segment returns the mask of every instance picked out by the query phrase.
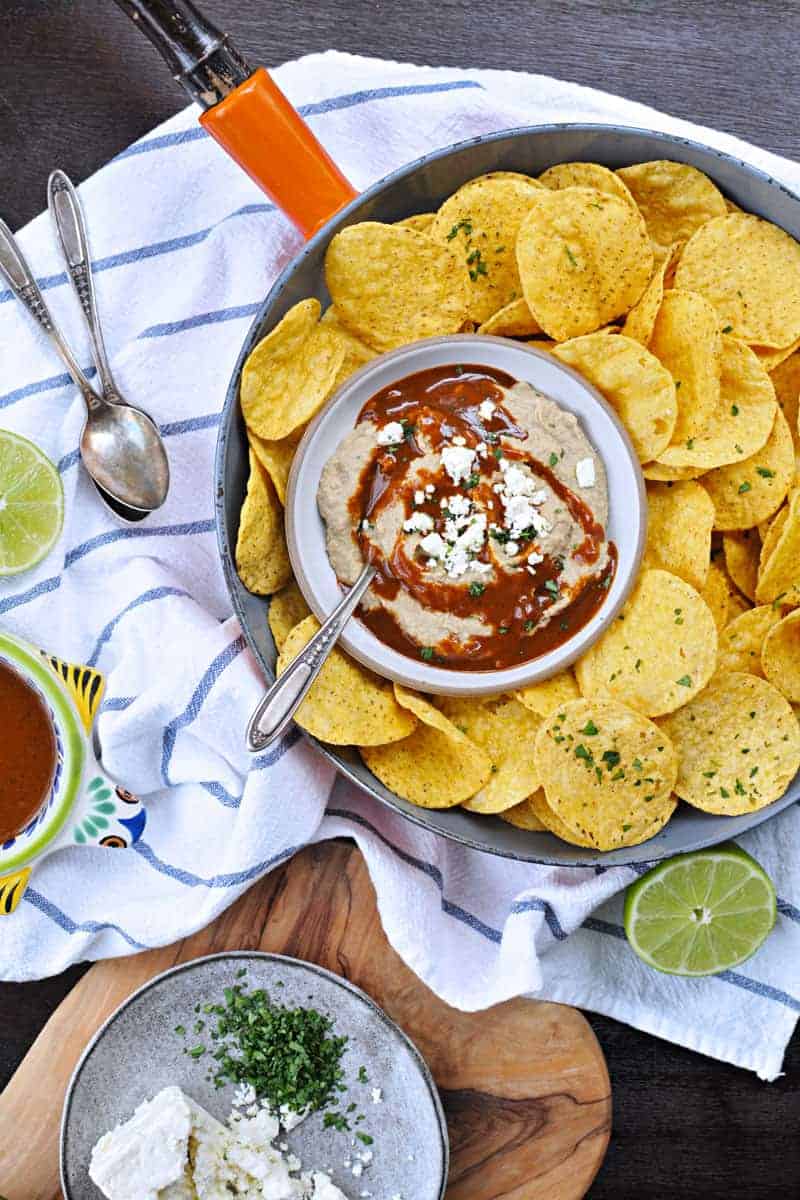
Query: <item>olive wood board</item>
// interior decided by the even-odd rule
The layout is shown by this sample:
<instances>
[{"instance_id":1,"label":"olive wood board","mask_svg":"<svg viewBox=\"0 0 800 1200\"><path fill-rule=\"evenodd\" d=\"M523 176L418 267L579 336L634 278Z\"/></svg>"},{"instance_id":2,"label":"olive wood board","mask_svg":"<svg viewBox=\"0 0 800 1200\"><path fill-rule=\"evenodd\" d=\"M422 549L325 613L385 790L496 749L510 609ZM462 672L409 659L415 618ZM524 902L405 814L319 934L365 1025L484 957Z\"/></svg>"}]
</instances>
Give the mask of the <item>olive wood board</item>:
<instances>
[{"instance_id":1,"label":"olive wood board","mask_svg":"<svg viewBox=\"0 0 800 1200\"><path fill-rule=\"evenodd\" d=\"M55 1011L0 1098L0 1191L7 1200L55 1200L59 1197L58 1148L62 1104L71 1073L88 1040L124 999L154 976L180 962L232 949L276 952L311 961L340 974L367 992L410 1036L431 1066L447 1115L452 1159L446 1200L576 1200L585 1195L603 1159L612 1123L610 1084L603 1053L587 1021L577 1010L558 1004L518 999L472 1014L453 1009L435 996L409 969L390 946L382 928L368 871L360 852L350 844L331 842L307 849L253 887L209 927L171 946L94 964Z\"/></svg>"}]
</instances>

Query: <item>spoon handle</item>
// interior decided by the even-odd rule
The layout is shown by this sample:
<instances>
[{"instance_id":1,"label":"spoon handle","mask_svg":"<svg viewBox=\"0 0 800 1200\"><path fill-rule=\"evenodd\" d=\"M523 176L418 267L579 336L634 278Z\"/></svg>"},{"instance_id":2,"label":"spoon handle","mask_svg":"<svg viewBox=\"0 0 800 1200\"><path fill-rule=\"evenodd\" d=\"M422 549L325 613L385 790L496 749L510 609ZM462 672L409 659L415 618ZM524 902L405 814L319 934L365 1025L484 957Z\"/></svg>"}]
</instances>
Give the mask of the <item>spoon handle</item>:
<instances>
[{"instance_id":1,"label":"spoon handle","mask_svg":"<svg viewBox=\"0 0 800 1200\"><path fill-rule=\"evenodd\" d=\"M98 313L92 273L87 227L77 191L68 176L62 170L54 170L48 180L48 206L69 276L85 319L90 338L92 353L105 398L114 403L123 402L116 387L108 359Z\"/></svg>"},{"instance_id":2,"label":"spoon handle","mask_svg":"<svg viewBox=\"0 0 800 1200\"><path fill-rule=\"evenodd\" d=\"M103 405L102 399L95 391L73 355L61 332L54 322L30 268L9 227L0 219L0 274L5 278L13 292L40 326L50 337L76 386L80 389L89 411Z\"/></svg>"},{"instance_id":3,"label":"spoon handle","mask_svg":"<svg viewBox=\"0 0 800 1200\"><path fill-rule=\"evenodd\" d=\"M283 733L323 666L347 622L371 583L376 569L368 564L353 586L310 641L303 648L268 690L256 708L249 722L246 735L248 747L253 752L261 751L271 744Z\"/></svg>"}]
</instances>

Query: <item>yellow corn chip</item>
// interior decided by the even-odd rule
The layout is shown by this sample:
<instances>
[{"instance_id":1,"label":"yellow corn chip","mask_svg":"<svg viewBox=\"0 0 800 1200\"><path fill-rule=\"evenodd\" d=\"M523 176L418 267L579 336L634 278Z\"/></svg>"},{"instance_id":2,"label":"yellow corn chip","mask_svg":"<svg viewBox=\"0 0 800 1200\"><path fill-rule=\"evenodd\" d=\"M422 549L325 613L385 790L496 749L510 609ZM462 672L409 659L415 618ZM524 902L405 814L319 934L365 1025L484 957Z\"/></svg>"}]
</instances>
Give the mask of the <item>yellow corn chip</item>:
<instances>
[{"instance_id":1,"label":"yellow corn chip","mask_svg":"<svg viewBox=\"0 0 800 1200\"><path fill-rule=\"evenodd\" d=\"M417 232L423 233L428 232L435 219L436 213L428 212L413 215L402 219L395 222L395 224L404 227L410 228Z\"/></svg>"},{"instance_id":2,"label":"yellow corn chip","mask_svg":"<svg viewBox=\"0 0 800 1200\"><path fill-rule=\"evenodd\" d=\"M752 347L763 367L770 373L774 372L781 364L792 356L800 346L800 339L796 339L794 342L783 348L767 348L756 345Z\"/></svg>"},{"instance_id":3,"label":"yellow corn chip","mask_svg":"<svg viewBox=\"0 0 800 1200\"><path fill-rule=\"evenodd\" d=\"M492 774L485 786L462 805L470 811L484 813L500 813L525 800L541 784L533 752L533 744L541 719L512 697L500 696L493 699L443 698L439 709L456 727L489 755Z\"/></svg>"},{"instance_id":4,"label":"yellow corn chip","mask_svg":"<svg viewBox=\"0 0 800 1200\"><path fill-rule=\"evenodd\" d=\"M714 517L714 507L702 484L692 481L671 483L647 483L648 527L644 566L661 568L678 576L701 592L705 585L710 560L711 536Z\"/></svg>"},{"instance_id":5,"label":"yellow corn chip","mask_svg":"<svg viewBox=\"0 0 800 1200\"><path fill-rule=\"evenodd\" d=\"M771 371L770 377L774 386L777 401L783 411L794 440L796 453L800 450L800 437L798 437L798 410L800 402L800 352L795 351Z\"/></svg>"},{"instance_id":6,"label":"yellow corn chip","mask_svg":"<svg viewBox=\"0 0 800 1200\"><path fill-rule=\"evenodd\" d=\"M449 245L439 245L430 234L399 226L384 225L376 222L364 222L344 228L333 238L326 253L325 268L326 282L340 319L354 333L378 351L386 351L424 337L458 332L467 317L471 283L465 258Z\"/></svg>"},{"instance_id":7,"label":"yellow corn chip","mask_svg":"<svg viewBox=\"0 0 800 1200\"><path fill-rule=\"evenodd\" d=\"M398 702L418 719L419 723L411 735L389 746L359 747L362 757L369 768L385 786L406 800L425 808L448 808L462 803L481 789L491 778L491 761L487 753L462 733L437 709L422 697L396 684L395 692Z\"/></svg>"},{"instance_id":8,"label":"yellow corn chip","mask_svg":"<svg viewBox=\"0 0 800 1200\"><path fill-rule=\"evenodd\" d=\"M516 698L531 711L541 717L547 717L555 707L578 698L580 694L572 670L566 670L540 682L529 685L515 693Z\"/></svg>"},{"instance_id":9,"label":"yellow corn chip","mask_svg":"<svg viewBox=\"0 0 800 1200\"><path fill-rule=\"evenodd\" d=\"M645 479L657 482L673 482L697 479L705 475L705 469L696 467L677 467L667 466L660 462L653 461L642 465L642 472ZM664 453L668 453L668 449Z\"/></svg>"},{"instance_id":10,"label":"yellow corn chip","mask_svg":"<svg viewBox=\"0 0 800 1200\"><path fill-rule=\"evenodd\" d=\"M677 258L678 244L669 247L666 253L656 262L652 276L643 294L627 315L622 331L626 335L640 342L646 346L650 343L658 314L662 304L667 275Z\"/></svg>"},{"instance_id":11,"label":"yellow corn chip","mask_svg":"<svg viewBox=\"0 0 800 1200\"><path fill-rule=\"evenodd\" d=\"M575 845L586 848L594 848L594 842L589 838L575 831L565 824L548 803L543 789L539 789L528 801L535 819L539 821L540 826L569 844Z\"/></svg>"},{"instance_id":12,"label":"yellow corn chip","mask_svg":"<svg viewBox=\"0 0 800 1200\"><path fill-rule=\"evenodd\" d=\"M685 247L676 271L676 286L699 292L714 306L725 329L746 342L766 348L785 348L800 338L800 245L788 234L777 226L752 215L734 213L714 218L695 233Z\"/></svg>"},{"instance_id":13,"label":"yellow corn chip","mask_svg":"<svg viewBox=\"0 0 800 1200\"><path fill-rule=\"evenodd\" d=\"M558 190L569 187L582 187L591 188L616 197L636 207L636 203L629 190L617 174L600 164L589 162L568 162L554 165L543 172L539 177L539 182L552 190Z\"/></svg>"},{"instance_id":14,"label":"yellow corn chip","mask_svg":"<svg viewBox=\"0 0 800 1200\"><path fill-rule=\"evenodd\" d=\"M779 520L767 536L763 550L772 549L768 557L762 560L756 591L756 597L760 603L781 603L795 606L800 604L800 488L792 493L785 516L779 513Z\"/></svg>"},{"instance_id":15,"label":"yellow corn chip","mask_svg":"<svg viewBox=\"0 0 800 1200\"><path fill-rule=\"evenodd\" d=\"M659 716L687 703L689 699L705 686L715 669L717 652L717 631L711 611L697 591L677 576L663 570L649 569L641 574L621 613L603 635L576 664L576 676L582 695L594 699L617 699L646 716Z\"/></svg>"},{"instance_id":16,"label":"yellow corn chip","mask_svg":"<svg viewBox=\"0 0 800 1200\"><path fill-rule=\"evenodd\" d=\"M333 648L310 691L297 710L294 720L306 731L325 742L338 745L381 746L407 739L417 725L414 715L396 701L392 686L358 664L339 649ZM277 664L277 674L281 674L321 627L315 616L309 615L288 634L280 651Z\"/></svg>"},{"instance_id":17,"label":"yellow corn chip","mask_svg":"<svg viewBox=\"0 0 800 1200\"><path fill-rule=\"evenodd\" d=\"M753 528L738 532L732 532L724 534L723 543L726 568L734 583L751 601L755 599L755 592L758 574L761 540L757 529Z\"/></svg>"},{"instance_id":18,"label":"yellow corn chip","mask_svg":"<svg viewBox=\"0 0 800 1200\"><path fill-rule=\"evenodd\" d=\"M671 289L665 291L650 340L650 349L669 371L674 379L677 393L677 418L672 434L672 443L681 447L701 433L719 407L722 360L722 342L716 315L711 306L699 294ZM669 462L671 466L695 465L685 462Z\"/></svg>"},{"instance_id":19,"label":"yellow corn chip","mask_svg":"<svg viewBox=\"0 0 800 1200\"><path fill-rule=\"evenodd\" d=\"M539 325L533 317L524 299L520 298L507 304L491 316L479 326L478 332L482 334L509 337L521 337L533 335L541 332Z\"/></svg>"},{"instance_id":20,"label":"yellow corn chip","mask_svg":"<svg viewBox=\"0 0 800 1200\"><path fill-rule=\"evenodd\" d=\"M559 191L541 190L519 229L516 250L524 298L543 331L558 341L590 333L627 313L640 298L652 273L653 255L643 221L629 203L592 188L567 188Z\"/></svg>"},{"instance_id":21,"label":"yellow corn chip","mask_svg":"<svg viewBox=\"0 0 800 1200\"><path fill-rule=\"evenodd\" d=\"M736 463L708 472L703 478L703 485L707 490L715 506L715 529L724 531L746 529L757 525L776 512L782 503L794 478L795 460L792 438L786 420L781 411L777 410L772 430L766 444L753 455Z\"/></svg>"},{"instance_id":22,"label":"yellow corn chip","mask_svg":"<svg viewBox=\"0 0 800 1200\"><path fill-rule=\"evenodd\" d=\"M788 700L795 703L800 702L800 610L795 610L787 615L769 630L763 642L761 654L764 675L782 694Z\"/></svg>"},{"instance_id":23,"label":"yellow corn chip","mask_svg":"<svg viewBox=\"0 0 800 1200\"><path fill-rule=\"evenodd\" d=\"M623 335L612 336L599 332L568 340L554 349L553 353L559 360L579 371L615 408L629 433L638 457L644 462L657 457L670 441L677 413L676 391L669 373L649 351L639 343Z\"/></svg>"},{"instance_id":24,"label":"yellow corn chip","mask_svg":"<svg viewBox=\"0 0 800 1200\"><path fill-rule=\"evenodd\" d=\"M240 514L235 557L237 571L240 578L249 591L262 595L268 595L280 589L292 576L284 534L282 509L274 488L251 448L249 452L249 476L246 496Z\"/></svg>"},{"instance_id":25,"label":"yellow corn chip","mask_svg":"<svg viewBox=\"0 0 800 1200\"><path fill-rule=\"evenodd\" d=\"M738 615L728 624L719 637L717 671L727 673L734 671L750 673L762 677L761 651L764 640L770 628L780 620L780 613L767 604L750 609Z\"/></svg>"},{"instance_id":26,"label":"yellow corn chip","mask_svg":"<svg viewBox=\"0 0 800 1200\"><path fill-rule=\"evenodd\" d=\"M675 792L686 802L706 812L728 815L741 815L758 810L781 797L800 766L800 726L788 702L768 681L749 674L735 672L716 676L705 690L686 706L660 721L661 727L669 735L678 753L679 769Z\"/></svg>"},{"instance_id":27,"label":"yellow corn chip","mask_svg":"<svg viewBox=\"0 0 800 1200\"><path fill-rule=\"evenodd\" d=\"M726 214L725 199L709 178L691 165L667 160L660 160L637 164L619 169L617 173L631 192L644 217L648 232L655 243L663 247L675 242L685 242L699 228L711 218Z\"/></svg>"},{"instance_id":28,"label":"yellow corn chip","mask_svg":"<svg viewBox=\"0 0 800 1200\"><path fill-rule=\"evenodd\" d=\"M545 831L545 827L535 813L530 800L526 800L498 814L502 820L520 829L537 832ZM540 788L536 795L542 794Z\"/></svg>"},{"instance_id":29,"label":"yellow corn chip","mask_svg":"<svg viewBox=\"0 0 800 1200\"><path fill-rule=\"evenodd\" d=\"M657 725L618 702L597 700L575 700L552 713L542 724L536 739L536 750L547 804L568 830L602 850L636 844L654 835L663 825L675 809L672 791L677 772L677 758L669 739ZM547 824L545 812L534 803L537 815Z\"/></svg>"},{"instance_id":30,"label":"yellow corn chip","mask_svg":"<svg viewBox=\"0 0 800 1200\"><path fill-rule=\"evenodd\" d=\"M709 566L708 573L705 586L700 593L711 611L718 633L722 631L728 622L729 604L728 582L724 571L712 561Z\"/></svg>"},{"instance_id":31,"label":"yellow corn chip","mask_svg":"<svg viewBox=\"0 0 800 1200\"><path fill-rule=\"evenodd\" d=\"M268 613L268 622L276 647L280 651L291 631L310 615L310 610L295 580L291 579L282 589L271 597Z\"/></svg>"},{"instance_id":32,"label":"yellow corn chip","mask_svg":"<svg viewBox=\"0 0 800 1200\"><path fill-rule=\"evenodd\" d=\"M260 437L252 431L248 431L248 441L257 458L270 477L281 504L286 503L286 492L289 474L296 450L304 430L301 428L279 441L268 441Z\"/></svg>"},{"instance_id":33,"label":"yellow corn chip","mask_svg":"<svg viewBox=\"0 0 800 1200\"><path fill-rule=\"evenodd\" d=\"M306 423L324 403L332 389L345 356L345 348L332 331L319 324L320 304L311 298L295 305L274 329L261 340L249 356L242 370L240 389L240 401L247 428L267 441L281 440Z\"/></svg>"}]
</instances>

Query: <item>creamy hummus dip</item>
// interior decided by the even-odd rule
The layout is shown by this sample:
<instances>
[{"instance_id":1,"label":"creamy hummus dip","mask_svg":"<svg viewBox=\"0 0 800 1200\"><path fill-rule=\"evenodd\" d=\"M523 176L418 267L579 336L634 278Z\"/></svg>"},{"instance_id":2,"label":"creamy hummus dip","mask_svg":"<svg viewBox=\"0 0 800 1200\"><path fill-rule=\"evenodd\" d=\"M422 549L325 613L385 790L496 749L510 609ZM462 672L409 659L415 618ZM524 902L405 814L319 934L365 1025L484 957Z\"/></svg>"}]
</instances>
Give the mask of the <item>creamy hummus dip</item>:
<instances>
[{"instance_id":1,"label":"creamy hummus dip","mask_svg":"<svg viewBox=\"0 0 800 1200\"><path fill-rule=\"evenodd\" d=\"M605 598L616 564L615 547L607 541L608 493L605 468L576 417L528 384L481 366L446 367L416 373L383 390L366 403L352 432L344 438L323 470L317 502L326 527L327 552L340 583L352 585L368 559L378 571L358 613L361 619L380 639L407 655L454 669L496 670L524 663L567 641L592 617Z\"/></svg>"}]
</instances>

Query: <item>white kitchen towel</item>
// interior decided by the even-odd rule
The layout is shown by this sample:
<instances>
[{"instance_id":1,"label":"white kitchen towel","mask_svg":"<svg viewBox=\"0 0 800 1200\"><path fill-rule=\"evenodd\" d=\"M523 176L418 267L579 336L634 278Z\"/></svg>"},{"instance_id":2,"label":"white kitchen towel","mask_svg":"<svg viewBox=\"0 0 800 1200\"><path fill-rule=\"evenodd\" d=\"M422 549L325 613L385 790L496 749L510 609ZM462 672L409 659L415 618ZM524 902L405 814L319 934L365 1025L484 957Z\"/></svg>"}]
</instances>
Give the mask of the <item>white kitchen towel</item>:
<instances>
[{"instance_id":1,"label":"white kitchen towel","mask_svg":"<svg viewBox=\"0 0 800 1200\"><path fill-rule=\"evenodd\" d=\"M800 816L796 806L741 840L775 879L781 902L777 928L763 949L742 968L705 981L676 980L649 971L628 949L621 926L621 892L637 873L632 869L561 869L526 865L479 854L422 831L335 777L331 766L294 731L273 751L251 760L242 733L263 684L232 613L215 545L212 461L220 411L231 369L250 323L271 284L302 243L291 225L201 130L189 108L117 157L80 188L90 227L99 300L113 365L124 393L151 411L162 425L172 465L172 489L166 506L138 528L119 528L104 511L79 464L76 448L84 409L44 338L9 293L0 294L0 424L36 440L60 467L66 495L66 525L57 547L33 573L0 584L0 625L64 657L97 665L109 678L98 730L106 770L145 799L149 817L143 840L132 853L68 848L43 863L13 918L0 918L0 979L25 980L52 974L78 960L108 957L170 942L208 923L252 882L307 842L345 834L356 839L369 863L385 928L395 948L430 987L455 1006L475 1010L525 992L603 1012L651 1033L775 1078L800 1008ZM434 149L477 134L545 121L610 121L696 137L755 164L800 189L800 168L721 133L701 129L616 97L540 76L474 70L432 69L328 53L283 65L275 76L357 188ZM44 215L19 235L49 302L88 366L88 346Z\"/></svg>"}]
</instances>

